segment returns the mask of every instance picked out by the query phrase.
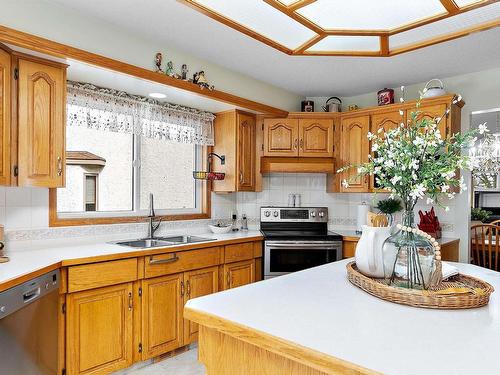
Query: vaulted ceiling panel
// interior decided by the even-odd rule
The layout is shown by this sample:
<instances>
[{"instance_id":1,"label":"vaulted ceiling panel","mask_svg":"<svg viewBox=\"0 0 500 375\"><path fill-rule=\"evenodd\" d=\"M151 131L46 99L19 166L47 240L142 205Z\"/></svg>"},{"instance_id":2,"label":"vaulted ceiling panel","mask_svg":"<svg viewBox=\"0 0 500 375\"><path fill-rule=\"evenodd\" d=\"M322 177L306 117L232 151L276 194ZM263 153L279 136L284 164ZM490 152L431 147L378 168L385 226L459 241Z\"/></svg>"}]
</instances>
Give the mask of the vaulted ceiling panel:
<instances>
[{"instance_id":1,"label":"vaulted ceiling panel","mask_svg":"<svg viewBox=\"0 0 500 375\"><path fill-rule=\"evenodd\" d=\"M377 30L389 30L433 16L447 12L439 0L379 0L375 1L371 0L351 0L347 1L341 0L336 1L328 0L318 0L300 9L297 12L325 29Z\"/></svg>"},{"instance_id":2,"label":"vaulted ceiling panel","mask_svg":"<svg viewBox=\"0 0 500 375\"><path fill-rule=\"evenodd\" d=\"M404 32L396 34L390 37L390 45L393 50L406 46L409 46L438 38L443 38L459 34L461 30L473 29L479 25L484 25L490 23L493 28L500 13L500 2L486 7L482 7L465 13L459 14L451 18L447 18Z\"/></svg>"},{"instance_id":3,"label":"vaulted ceiling panel","mask_svg":"<svg viewBox=\"0 0 500 375\"><path fill-rule=\"evenodd\" d=\"M380 47L380 38L376 36L345 36L339 35L337 36L328 36L323 39L308 49L307 52L334 51L379 51Z\"/></svg>"},{"instance_id":4,"label":"vaulted ceiling panel","mask_svg":"<svg viewBox=\"0 0 500 375\"><path fill-rule=\"evenodd\" d=\"M295 49L311 38L316 35L313 31L304 26L282 13L278 11L264 1L246 0L233 0L229 1L211 0L196 0L197 3L240 25L276 42L281 45L291 49Z\"/></svg>"}]
</instances>

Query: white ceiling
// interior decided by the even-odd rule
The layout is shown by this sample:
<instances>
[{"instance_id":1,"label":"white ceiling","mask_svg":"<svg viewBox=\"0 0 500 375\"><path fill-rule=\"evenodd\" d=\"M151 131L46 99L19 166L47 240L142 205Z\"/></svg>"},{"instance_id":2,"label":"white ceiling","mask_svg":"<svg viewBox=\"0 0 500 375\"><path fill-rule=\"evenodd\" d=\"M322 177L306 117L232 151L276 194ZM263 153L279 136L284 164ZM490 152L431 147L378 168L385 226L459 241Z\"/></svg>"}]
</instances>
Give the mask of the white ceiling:
<instances>
[{"instance_id":1,"label":"white ceiling","mask_svg":"<svg viewBox=\"0 0 500 375\"><path fill-rule=\"evenodd\" d=\"M125 30L185 51L193 55L299 94L306 96L323 96L330 95L349 96L375 91L381 88L423 82L433 77L446 77L500 66L500 28L494 29L412 52L388 58L314 56L289 56L278 51L217 22L174 0L149 0L145 2L134 0L51 0L55 2L76 9L84 14L105 20ZM218 0L231 2L238 0Z\"/></svg>"}]
</instances>

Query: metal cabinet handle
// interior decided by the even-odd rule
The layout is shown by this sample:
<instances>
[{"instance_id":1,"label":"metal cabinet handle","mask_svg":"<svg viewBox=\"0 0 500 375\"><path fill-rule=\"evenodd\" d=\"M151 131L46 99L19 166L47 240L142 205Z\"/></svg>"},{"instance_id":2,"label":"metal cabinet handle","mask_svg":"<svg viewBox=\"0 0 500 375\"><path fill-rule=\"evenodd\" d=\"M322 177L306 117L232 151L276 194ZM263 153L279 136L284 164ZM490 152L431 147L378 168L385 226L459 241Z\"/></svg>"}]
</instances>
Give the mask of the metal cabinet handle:
<instances>
[{"instance_id":1,"label":"metal cabinet handle","mask_svg":"<svg viewBox=\"0 0 500 375\"><path fill-rule=\"evenodd\" d=\"M181 281L180 286L180 290L181 296L184 296L184 291L185 293L184 287L184 283L185 282Z\"/></svg>"},{"instance_id":2,"label":"metal cabinet handle","mask_svg":"<svg viewBox=\"0 0 500 375\"><path fill-rule=\"evenodd\" d=\"M61 157L57 157L57 175L60 176L62 175L62 159Z\"/></svg>"},{"instance_id":3,"label":"metal cabinet handle","mask_svg":"<svg viewBox=\"0 0 500 375\"><path fill-rule=\"evenodd\" d=\"M239 179L240 183L243 183L243 173L241 170L239 173Z\"/></svg>"},{"instance_id":4,"label":"metal cabinet handle","mask_svg":"<svg viewBox=\"0 0 500 375\"><path fill-rule=\"evenodd\" d=\"M303 149L303 145L304 143L302 138L300 141L300 148Z\"/></svg>"},{"instance_id":5,"label":"metal cabinet handle","mask_svg":"<svg viewBox=\"0 0 500 375\"><path fill-rule=\"evenodd\" d=\"M186 283L186 287L187 291L186 292L189 299L190 297L191 289L190 285L190 281L188 280Z\"/></svg>"},{"instance_id":6,"label":"metal cabinet handle","mask_svg":"<svg viewBox=\"0 0 500 375\"><path fill-rule=\"evenodd\" d=\"M130 291L128 296L129 298L129 302L128 306L130 312L131 311L133 307L133 301L132 294Z\"/></svg>"},{"instance_id":7,"label":"metal cabinet handle","mask_svg":"<svg viewBox=\"0 0 500 375\"><path fill-rule=\"evenodd\" d=\"M231 283L231 276L229 270L227 273L227 286L230 287Z\"/></svg>"},{"instance_id":8,"label":"metal cabinet handle","mask_svg":"<svg viewBox=\"0 0 500 375\"><path fill-rule=\"evenodd\" d=\"M154 259L154 257L152 256L150 257L149 262L150 265L160 264L164 264L171 263L175 262L179 260L179 257L174 253L172 258L162 259Z\"/></svg>"},{"instance_id":9,"label":"metal cabinet handle","mask_svg":"<svg viewBox=\"0 0 500 375\"><path fill-rule=\"evenodd\" d=\"M294 148L297 149L298 147L298 139L295 139L294 144Z\"/></svg>"}]
</instances>

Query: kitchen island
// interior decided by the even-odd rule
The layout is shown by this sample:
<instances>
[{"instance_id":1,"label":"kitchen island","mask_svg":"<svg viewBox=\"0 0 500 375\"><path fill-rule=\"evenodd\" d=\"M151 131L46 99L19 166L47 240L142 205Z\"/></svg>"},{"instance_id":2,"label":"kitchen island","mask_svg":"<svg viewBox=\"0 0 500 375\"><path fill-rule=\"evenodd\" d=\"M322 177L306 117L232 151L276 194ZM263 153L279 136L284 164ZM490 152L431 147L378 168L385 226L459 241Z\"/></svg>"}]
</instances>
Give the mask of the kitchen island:
<instances>
[{"instance_id":1,"label":"kitchen island","mask_svg":"<svg viewBox=\"0 0 500 375\"><path fill-rule=\"evenodd\" d=\"M380 300L351 285L347 280L345 267L349 260L345 260L188 301L185 307L185 317L200 324L199 360L206 365L208 375L241 374L376 374L500 374L500 364L496 355L488 355L488 348L500 348L500 298L495 291L486 307L468 310L434 310L409 307ZM492 284L496 290L500 290L500 273L467 264L452 263L463 273L478 277Z\"/></svg>"}]
</instances>

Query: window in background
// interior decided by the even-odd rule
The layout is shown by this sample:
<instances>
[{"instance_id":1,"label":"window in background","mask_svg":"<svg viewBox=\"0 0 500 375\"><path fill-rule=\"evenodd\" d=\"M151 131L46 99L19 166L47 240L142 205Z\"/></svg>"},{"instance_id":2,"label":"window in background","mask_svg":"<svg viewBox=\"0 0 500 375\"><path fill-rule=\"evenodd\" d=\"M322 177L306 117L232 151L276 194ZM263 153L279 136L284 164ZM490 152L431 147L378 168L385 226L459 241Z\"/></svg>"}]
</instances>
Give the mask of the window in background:
<instances>
[{"instance_id":1,"label":"window in background","mask_svg":"<svg viewBox=\"0 0 500 375\"><path fill-rule=\"evenodd\" d=\"M57 190L51 199L56 199L56 218L51 225L81 224L80 219L147 216L150 192L154 194L156 214L161 215L206 215L203 194L207 194L207 185L193 178L193 170L201 170L203 154L207 151L204 146L213 145L213 114L188 107L167 103L161 103L150 98L130 94L112 89L95 86L88 83L68 81L68 89L66 147L66 187ZM119 220L108 220L105 222L115 222Z\"/></svg>"},{"instance_id":2,"label":"window in background","mask_svg":"<svg viewBox=\"0 0 500 375\"><path fill-rule=\"evenodd\" d=\"M196 180L193 179L192 171L196 169L196 151L199 146L191 144L168 142L161 140L141 137L140 148L140 207L143 211L148 208L149 198L149 193L153 193L155 200L155 209L160 210L192 210L197 207L196 190Z\"/></svg>"},{"instance_id":3,"label":"window in background","mask_svg":"<svg viewBox=\"0 0 500 375\"><path fill-rule=\"evenodd\" d=\"M85 211L89 212L90 211L97 211L97 182L98 174L85 174L85 194L84 192L85 200Z\"/></svg>"},{"instance_id":4,"label":"window in background","mask_svg":"<svg viewBox=\"0 0 500 375\"><path fill-rule=\"evenodd\" d=\"M201 164L202 146L186 143L172 142L130 134L98 130L79 127L67 127L67 146L66 187L57 189L57 211L63 217L112 216L143 215L148 208L149 192L155 195L155 208L158 214L197 213L201 212L201 183L193 179L192 171L198 169L196 164Z\"/></svg>"},{"instance_id":5,"label":"window in background","mask_svg":"<svg viewBox=\"0 0 500 375\"><path fill-rule=\"evenodd\" d=\"M66 187L57 190L57 204L58 212L65 213L74 213L90 211L109 212L133 211L133 164L134 142L132 134L103 131L81 127L68 126L66 134L67 163L66 170ZM86 181L84 175L92 174L100 176L96 181L96 200L100 204L93 210L88 210L86 206Z\"/></svg>"}]
</instances>

